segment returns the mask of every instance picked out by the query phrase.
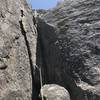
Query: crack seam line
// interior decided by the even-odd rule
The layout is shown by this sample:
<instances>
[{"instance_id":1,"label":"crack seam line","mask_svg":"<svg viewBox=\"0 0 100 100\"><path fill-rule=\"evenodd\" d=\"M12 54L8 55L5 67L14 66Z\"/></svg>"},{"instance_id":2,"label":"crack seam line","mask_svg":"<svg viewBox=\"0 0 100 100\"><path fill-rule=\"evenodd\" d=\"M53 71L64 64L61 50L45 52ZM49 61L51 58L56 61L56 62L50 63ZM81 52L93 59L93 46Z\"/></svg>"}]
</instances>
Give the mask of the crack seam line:
<instances>
[{"instance_id":1,"label":"crack seam line","mask_svg":"<svg viewBox=\"0 0 100 100\"><path fill-rule=\"evenodd\" d=\"M32 100L34 100L33 97L33 85L34 79L34 75L33 71L34 71L32 58L32 54L30 48L29 42L27 38L25 30L23 26L22 20L19 21L21 32L24 38L27 49L29 60L31 72L32 82Z\"/></svg>"}]
</instances>

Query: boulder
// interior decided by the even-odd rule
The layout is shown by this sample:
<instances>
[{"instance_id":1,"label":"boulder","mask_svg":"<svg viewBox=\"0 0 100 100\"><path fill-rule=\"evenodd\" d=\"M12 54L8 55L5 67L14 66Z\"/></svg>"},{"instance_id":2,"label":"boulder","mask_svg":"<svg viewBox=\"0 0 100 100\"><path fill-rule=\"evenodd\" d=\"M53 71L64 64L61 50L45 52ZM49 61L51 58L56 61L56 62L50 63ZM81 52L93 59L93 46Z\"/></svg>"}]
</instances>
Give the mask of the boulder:
<instances>
[{"instance_id":1,"label":"boulder","mask_svg":"<svg viewBox=\"0 0 100 100\"><path fill-rule=\"evenodd\" d=\"M70 96L68 92L64 87L54 84L46 84L48 85L44 85L41 89L41 94L44 98L44 100L70 100Z\"/></svg>"}]
</instances>

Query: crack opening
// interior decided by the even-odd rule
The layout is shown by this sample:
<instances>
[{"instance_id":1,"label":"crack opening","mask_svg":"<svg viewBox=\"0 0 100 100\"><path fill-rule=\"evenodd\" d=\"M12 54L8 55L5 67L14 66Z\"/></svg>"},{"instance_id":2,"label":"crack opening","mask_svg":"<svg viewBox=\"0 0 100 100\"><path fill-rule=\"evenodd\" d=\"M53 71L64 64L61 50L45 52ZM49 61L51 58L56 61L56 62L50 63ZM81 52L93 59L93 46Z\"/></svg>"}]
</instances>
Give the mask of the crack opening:
<instances>
[{"instance_id":1,"label":"crack opening","mask_svg":"<svg viewBox=\"0 0 100 100\"><path fill-rule=\"evenodd\" d=\"M26 33L23 26L22 20L20 21L19 21L21 32L24 38L27 49L29 58L30 67L31 71L32 83L32 97L31 95L32 99L33 100L38 100L39 97L37 95L37 87L38 87L36 83L35 84L34 73L35 69L34 68L32 58L32 53L31 52L29 43L27 38ZM22 14L22 16L23 16L23 15Z\"/></svg>"}]
</instances>

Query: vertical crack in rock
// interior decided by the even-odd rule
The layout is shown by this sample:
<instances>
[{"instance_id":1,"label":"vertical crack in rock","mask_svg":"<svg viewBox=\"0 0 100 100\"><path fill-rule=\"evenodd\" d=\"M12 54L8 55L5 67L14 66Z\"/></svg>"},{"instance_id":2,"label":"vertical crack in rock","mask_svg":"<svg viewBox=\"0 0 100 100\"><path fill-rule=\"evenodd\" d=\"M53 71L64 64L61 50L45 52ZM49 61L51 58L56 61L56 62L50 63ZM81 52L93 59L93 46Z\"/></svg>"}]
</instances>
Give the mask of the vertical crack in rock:
<instances>
[{"instance_id":1,"label":"vertical crack in rock","mask_svg":"<svg viewBox=\"0 0 100 100\"><path fill-rule=\"evenodd\" d=\"M69 94L70 94L71 100L77 100L78 95L79 93L82 98L84 95L84 93L82 93L80 87L79 89L75 83L74 79L70 76L70 71L65 68L66 66L64 60L65 62L64 58L65 60L64 56L61 56L61 52L59 48L55 45L54 45L57 40L55 31L54 27L51 26L46 23L41 19L38 19L38 28L37 26L38 34L38 48L40 49L41 57L42 60L39 62L42 62L42 69L46 72L42 73L44 74L43 77L45 80L44 82L47 84L58 84L64 87L68 90ZM39 52L38 49L37 51ZM76 91L78 92L73 92ZM46 79L45 77L46 75ZM66 81L67 80L69 81Z\"/></svg>"},{"instance_id":2,"label":"vertical crack in rock","mask_svg":"<svg viewBox=\"0 0 100 100\"><path fill-rule=\"evenodd\" d=\"M36 85L34 73L34 65L32 64L36 64L36 49L37 35L35 35L35 31L32 19L32 9L29 8L26 2L26 0L17 0L16 1L12 0L1 0L0 3L0 100L9 100L13 99L30 100L32 99L37 100L36 97L38 95L35 95ZM24 15L25 20L24 20L22 18L20 22L19 23L20 15L20 11L22 10L24 11ZM25 21L25 25L24 22L24 21ZM25 26L26 23L26 28Z\"/></svg>"},{"instance_id":3,"label":"vertical crack in rock","mask_svg":"<svg viewBox=\"0 0 100 100\"><path fill-rule=\"evenodd\" d=\"M41 67L42 72L43 84L44 84L48 83L48 79L47 76L48 78L48 73L46 61L45 58L46 60L45 55L45 51L44 44L42 40L42 36L40 32L39 31L39 27L38 29L39 25L37 28L38 33L37 44L37 62L36 62L39 67Z\"/></svg>"},{"instance_id":4,"label":"vertical crack in rock","mask_svg":"<svg viewBox=\"0 0 100 100\"><path fill-rule=\"evenodd\" d=\"M34 78L33 75L34 77L34 73L33 70L34 72L33 64L31 56L32 58L32 56L30 48L29 43L27 39L26 33L23 26L22 21L23 20L19 21L22 35L24 36L25 41L28 53L30 66L31 70L32 82L32 100L34 100L33 95L34 95L33 92L34 91L33 88Z\"/></svg>"}]
</instances>

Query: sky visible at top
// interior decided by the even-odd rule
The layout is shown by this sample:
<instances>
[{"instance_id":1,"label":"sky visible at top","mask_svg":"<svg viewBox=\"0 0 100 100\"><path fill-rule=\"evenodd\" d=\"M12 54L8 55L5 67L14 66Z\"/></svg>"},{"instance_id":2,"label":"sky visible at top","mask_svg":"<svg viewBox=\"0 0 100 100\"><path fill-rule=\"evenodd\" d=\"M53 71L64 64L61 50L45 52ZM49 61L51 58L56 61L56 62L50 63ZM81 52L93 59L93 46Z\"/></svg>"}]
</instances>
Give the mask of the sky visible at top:
<instances>
[{"instance_id":1,"label":"sky visible at top","mask_svg":"<svg viewBox=\"0 0 100 100\"><path fill-rule=\"evenodd\" d=\"M58 1L63 1L61 0L26 0L30 3L28 4L31 4L33 9L47 9L55 7Z\"/></svg>"}]
</instances>

